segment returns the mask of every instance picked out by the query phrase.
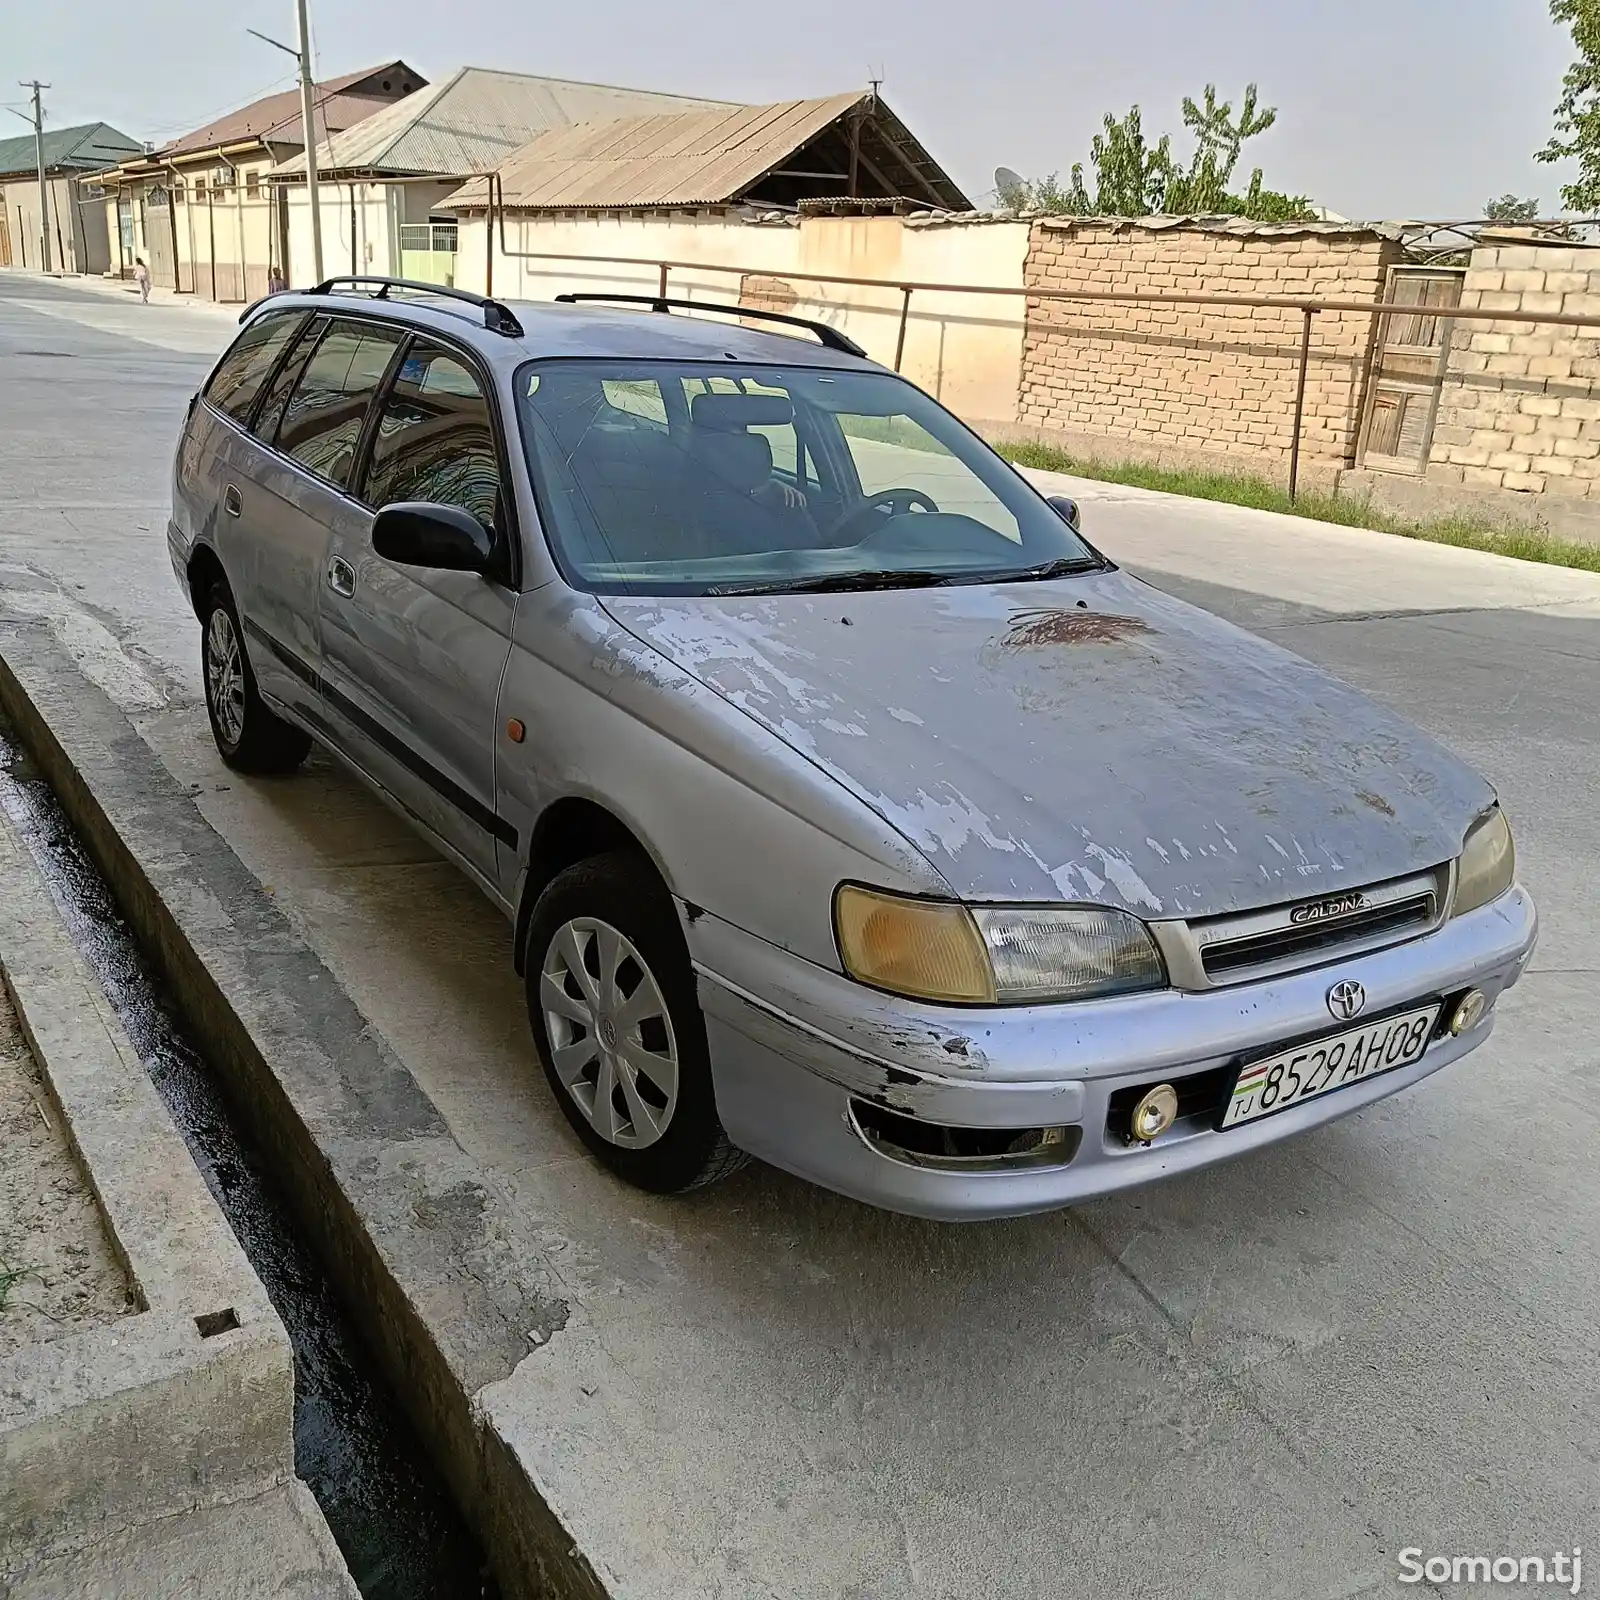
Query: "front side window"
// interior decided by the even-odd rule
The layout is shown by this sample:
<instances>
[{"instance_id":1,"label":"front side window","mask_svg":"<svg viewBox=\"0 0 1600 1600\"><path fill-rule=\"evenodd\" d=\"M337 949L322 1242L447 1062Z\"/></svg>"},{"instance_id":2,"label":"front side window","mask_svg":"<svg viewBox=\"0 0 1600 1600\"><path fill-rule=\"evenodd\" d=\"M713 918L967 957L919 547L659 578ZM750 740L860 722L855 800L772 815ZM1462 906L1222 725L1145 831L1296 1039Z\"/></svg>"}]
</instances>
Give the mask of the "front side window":
<instances>
[{"instance_id":1,"label":"front side window","mask_svg":"<svg viewBox=\"0 0 1600 1600\"><path fill-rule=\"evenodd\" d=\"M377 325L335 321L328 327L309 358L285 407L274 438L278 448L335 487L347 487L369 407L404 335L398 330Z\"/></svg>"},{"instance_id":2,"label":"front side window","mask_svg":"<svg viewBox=\"0 0 1600 1600\"><path fill-rule=\"evenodd\" d=\"M428 501L456 506L474 513L490 528L502 522L500 472L489 403L479 378L462 357L420 338L409 350L379 419L363 496L375 509L399 501Z\"/></svg>"},{"instance_id":3,"label":"front side window","mask_svg":"<svg viewBox=\"0 0 1600 1600\"><path fill-rule=\"evenodd\" d=\"M211 405L237 421L246 421L262 386L281 352L303 319L304 312L290 311L264 315L251 322L241 333L216 368L205 390L205 397Z\"/></svg>"},{"instance_id":4,"label":"front side window","mask_svg":"<svg viewBox=\"0 0 1600 1600\"><path fill-rule=\"evenodd\" d=\"M551 360L531 364L518 374L519 420L553 553L571 581L603 593L727 593L996 581L1101 565L1098 557L1016 472L922 391L889 373L815 367L778 368L729 362L688 363Z\"/></svg>"}]
</instances>

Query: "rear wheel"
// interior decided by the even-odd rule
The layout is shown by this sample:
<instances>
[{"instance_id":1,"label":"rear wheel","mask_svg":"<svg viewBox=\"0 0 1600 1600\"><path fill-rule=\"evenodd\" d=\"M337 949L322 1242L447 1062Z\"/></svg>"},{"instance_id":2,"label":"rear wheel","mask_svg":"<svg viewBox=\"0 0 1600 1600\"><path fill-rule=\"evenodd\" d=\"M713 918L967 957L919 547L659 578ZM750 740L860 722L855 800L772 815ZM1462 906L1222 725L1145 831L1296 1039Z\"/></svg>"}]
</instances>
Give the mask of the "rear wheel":
<instances>
[{"instance_id":1,"label":"rear wheel","mask_svg":"<svg viewBox=\"0 0 1600 1600\"><path fill-rule=\"evenodd\" d=\"M748 1159L730 1143L717 1115L705 1030L689 958L669 895L646 859L628 852L614 852L578 863L557 876L543 892L530 919L526 966L527 1004L536 1046L552 1091L579 1137L606 1166L632 1184L660 1194L686 1191L727 1176Z\"/></svg>"},{"instance_id":2,"label":"rear wheel","mask_svg":"<svg viewBox=\"0 0 1600 1600\"><path fill-rule=\"evenodd\" d=\"M236 608L226 583L219 579L209 588L202 606L202 659L207 709L216 745L225 763L236 770L255 775L280 775L294 771L304 760L310 748L310 737L272 713L261 699L243 643Z\"/></svg>"}]
</instances>

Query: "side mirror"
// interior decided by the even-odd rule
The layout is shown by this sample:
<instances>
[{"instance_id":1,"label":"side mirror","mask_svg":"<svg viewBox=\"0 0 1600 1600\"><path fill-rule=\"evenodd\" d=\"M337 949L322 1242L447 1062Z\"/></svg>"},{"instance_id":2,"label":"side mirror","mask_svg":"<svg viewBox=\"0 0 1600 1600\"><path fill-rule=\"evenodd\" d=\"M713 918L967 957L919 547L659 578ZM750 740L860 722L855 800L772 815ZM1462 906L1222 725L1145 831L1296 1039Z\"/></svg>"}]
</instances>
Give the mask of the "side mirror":
<instances>
[{"instance_id":1,"label":"side mirror","mask_svg":"<svg viewBox=\"0 0 1600 1600\"><path fill-rule=\"evenodd\" d=\"M430 502L398 502L381 508L374 520L372 538L374 551L386 560L427 569L486 573L492 564L494 549L493 534L477 516L459 507Z\"/></svg>"},{"instance_id":2,"label":"side mirror","mask_svg":"<svg viewBox=\"0 0 1600 1600\"><path fill-rule=\"evenodd\" d=\"M1078 502L1067 496L1056 495L1047 497L1047 502L1066 523L1075 531L1081 531L1080 512Z\"/></svg>"}]
</instances>

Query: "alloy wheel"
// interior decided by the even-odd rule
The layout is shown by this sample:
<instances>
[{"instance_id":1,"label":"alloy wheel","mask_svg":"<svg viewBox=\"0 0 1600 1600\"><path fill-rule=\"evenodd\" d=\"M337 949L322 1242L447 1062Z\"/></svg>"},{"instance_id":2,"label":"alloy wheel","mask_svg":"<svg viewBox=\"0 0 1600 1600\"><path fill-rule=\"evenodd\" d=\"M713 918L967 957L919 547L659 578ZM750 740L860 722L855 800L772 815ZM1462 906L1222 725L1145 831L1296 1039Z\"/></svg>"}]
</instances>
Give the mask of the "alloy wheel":
<instances>
[{"instance_id":1,"label":"alloy wheel","mask_svg":"<svg viewBox=\"0 0 1600 1600\"><path fill-rule=\"evenodd\" d=\"M239 644L232 620L226 610L219 606L212 611L206 633L205 663L207 688L220 732L229 748L237 746L243 737L245 717L245 685L243 665Z\"/></svg>"}]
</instances>

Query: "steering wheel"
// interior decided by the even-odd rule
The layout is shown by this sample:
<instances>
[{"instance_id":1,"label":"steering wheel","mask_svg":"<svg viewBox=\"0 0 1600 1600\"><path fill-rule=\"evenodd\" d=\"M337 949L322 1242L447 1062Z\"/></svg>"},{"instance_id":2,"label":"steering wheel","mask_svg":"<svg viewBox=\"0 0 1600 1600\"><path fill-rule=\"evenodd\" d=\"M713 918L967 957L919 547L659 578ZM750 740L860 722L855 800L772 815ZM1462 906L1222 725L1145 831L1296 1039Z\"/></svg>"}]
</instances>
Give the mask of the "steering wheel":
<instances>
[{"instance_id":1,"label":"steering wheel","mask_svg":"<svg viewBox=\"0 0 1600 1600\"><path fill-rule=\"evenodd\" d=\"M889 512L884 525L895 517L912 512L939 513L940 507L926 492L917 489L900 487L882 490L867 497L838 521L827 537L831 541L845 542L841 536L855 531L857 525L874 513ZM879 530L874 528L868 530L857 542L868 544Z\"/></svg>"}]
</instances>

